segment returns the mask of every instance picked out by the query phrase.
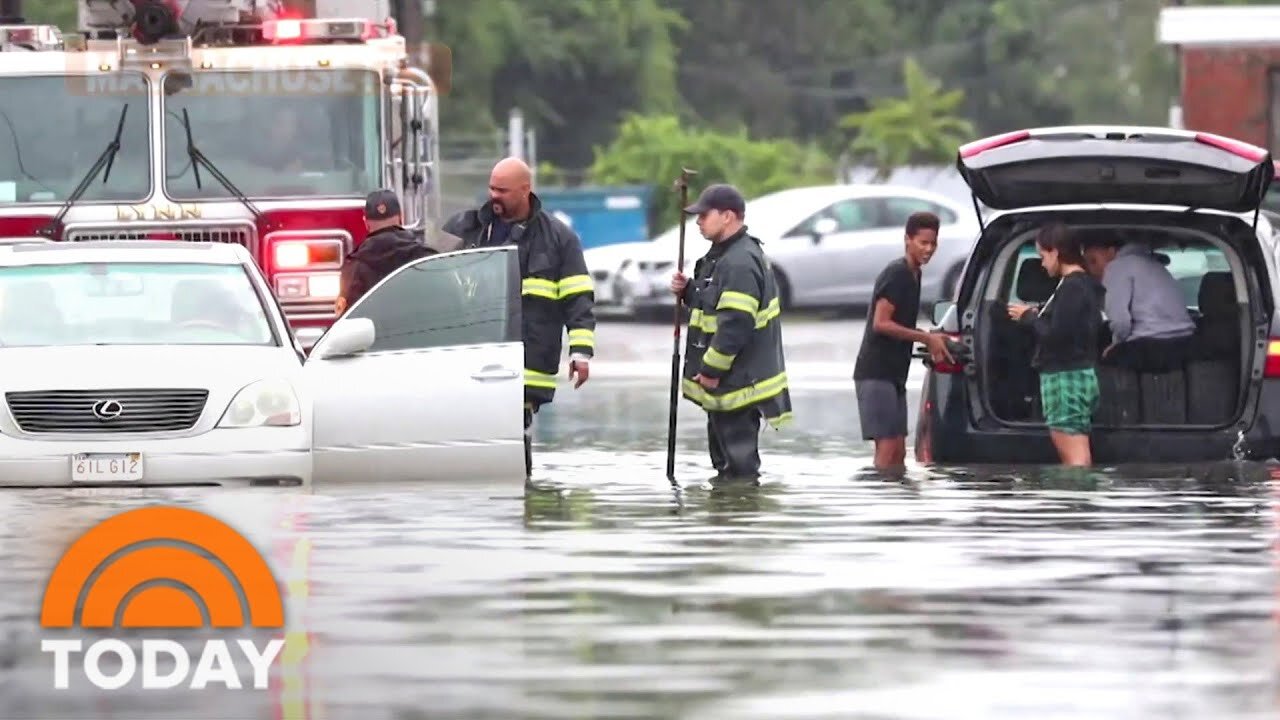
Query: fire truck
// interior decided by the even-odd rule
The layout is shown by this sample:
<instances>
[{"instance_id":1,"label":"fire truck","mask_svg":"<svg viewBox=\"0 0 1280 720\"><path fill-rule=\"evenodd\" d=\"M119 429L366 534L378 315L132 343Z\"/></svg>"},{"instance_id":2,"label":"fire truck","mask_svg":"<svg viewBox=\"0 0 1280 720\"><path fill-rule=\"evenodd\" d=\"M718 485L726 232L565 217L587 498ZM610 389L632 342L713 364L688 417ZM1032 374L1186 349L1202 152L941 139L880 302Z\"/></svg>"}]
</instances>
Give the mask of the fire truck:
<instances>
[{"instance_id":1,"label":"fire truck","mask_svg":"<svg viewBox=\"0 0 1280 720\"><path fill-rule=\"evenodd\" d=\"M401 195L405 226L429 240L440 225L438 86L430 73L413 64L410 50L382 2L308 0L305 11L276 0L79 0L79 33L61 33L55 26L0 24L0 237L43 236L54 241L154 239L243 244L256 257L301 345L308 349L335 319L334 302L345 257L364 239L363 202L368 191L389 186Z\"/></svg>"}]
</instances>

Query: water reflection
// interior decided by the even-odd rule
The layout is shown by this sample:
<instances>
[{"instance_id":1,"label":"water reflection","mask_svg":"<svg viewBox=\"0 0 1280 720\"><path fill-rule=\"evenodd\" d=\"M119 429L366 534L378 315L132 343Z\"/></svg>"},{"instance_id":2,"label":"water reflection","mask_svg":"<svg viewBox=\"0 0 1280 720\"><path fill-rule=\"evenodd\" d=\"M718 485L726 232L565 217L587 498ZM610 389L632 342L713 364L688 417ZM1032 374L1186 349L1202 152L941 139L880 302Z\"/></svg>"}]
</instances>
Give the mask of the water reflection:
<instances>
[{"instance_id":1,"label":"water reflection","mask_svg":"<svg viewBox=\"0 0 1280 720\"><path fill-rule=\"evenodd\" d=\"M830 426L766 436L767 479L759 486L711 487L697 481L709 474L696 413L683 425L677 468L690 487L674 491L664 478L665 408L637 405L612 416L610 390L567 400L539 429L538 480L532 488L489 482L405 485L352 483L311 492L25 492L0 496L0 717L527 718L1082 718L1255 717L1276 712L1276 467L1260 465L1153 466L1067 470L1051 467L915 467L898 476L870 472L852 408L798 394ZM74 536L113 512L155 502L188 504L231 522L264 550L288 597L285 655L269 692L53 692L34 617L49 569Z\"/></svg>"}]
</instances>

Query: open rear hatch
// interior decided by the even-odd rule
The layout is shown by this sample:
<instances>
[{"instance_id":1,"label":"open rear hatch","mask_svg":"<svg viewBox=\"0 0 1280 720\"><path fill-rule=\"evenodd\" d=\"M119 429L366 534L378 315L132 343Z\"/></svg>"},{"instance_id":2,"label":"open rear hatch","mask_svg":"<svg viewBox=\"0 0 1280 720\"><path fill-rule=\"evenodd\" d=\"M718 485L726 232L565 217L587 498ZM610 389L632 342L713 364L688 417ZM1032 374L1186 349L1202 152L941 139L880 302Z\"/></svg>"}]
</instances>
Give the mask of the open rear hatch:
<instances>
[{"instance_id":1,"label":"open rear hatch","mask_svg":"<svg viewBox=\"0 0 1280 720\"><path fill-rule=\"evenodd\" d=\"M1276 171L1268 150L1213 134L1161 128L1090 126L1071 126L1016 131L971 142L958 149L957 167L976 200L996 210L1075 204L1126 204L1165 205L1243 213L1257 212Z\"/></svg>"}]
</instances>

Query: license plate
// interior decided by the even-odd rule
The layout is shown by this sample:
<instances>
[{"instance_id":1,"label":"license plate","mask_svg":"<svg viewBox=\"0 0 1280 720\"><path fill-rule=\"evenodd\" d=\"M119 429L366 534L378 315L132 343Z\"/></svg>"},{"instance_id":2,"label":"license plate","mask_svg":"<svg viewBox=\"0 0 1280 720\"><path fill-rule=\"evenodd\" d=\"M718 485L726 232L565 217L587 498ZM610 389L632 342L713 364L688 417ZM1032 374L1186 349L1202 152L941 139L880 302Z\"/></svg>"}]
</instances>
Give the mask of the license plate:
<instances>
[{"instance_id":1,"label":"license plate","mask_svg":"<svg viewBox=\"0 0 1280 720\"><path fill-rule=\"evenodd\" d=\"M141 453L110 454L82 453L71 456L71 478L73 482L127 482L143 480L143 459Z\"/></svg>"}]
</instances>

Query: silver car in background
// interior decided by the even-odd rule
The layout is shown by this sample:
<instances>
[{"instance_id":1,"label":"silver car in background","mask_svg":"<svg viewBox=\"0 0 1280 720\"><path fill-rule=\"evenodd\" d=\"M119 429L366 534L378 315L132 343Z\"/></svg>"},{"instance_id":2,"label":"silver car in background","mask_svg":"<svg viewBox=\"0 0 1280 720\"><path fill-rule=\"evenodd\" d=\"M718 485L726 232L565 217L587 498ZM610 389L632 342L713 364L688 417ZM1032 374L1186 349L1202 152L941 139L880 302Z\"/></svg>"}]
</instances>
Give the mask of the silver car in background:
<instances>
[{"instance_id":1,"label":"silver car in background","mask_svg":"<svg viewBox=\"0 0 1280 720\"><path fill-rule=\"evenodd\" d=\"M875 279L886 264L903 253L904 225L914 211L931 211L942 219L938 250L922 275L921 306L953 296L956 282L980 230L974 210L937 193L907 187L874 184L821 186L784 190L747 201L746 221L749 231L760 239L778 277L784 307L799 309L862 308L868 303ZM586 261L596 281L597 302L605 312L663 317L671 312L673 299L667 287L677 259L678 225L651 241L598 247L586 251ZM708 246L691 219L686 226L685 271L687 275Z\"/></svg>"}]
</instances>

